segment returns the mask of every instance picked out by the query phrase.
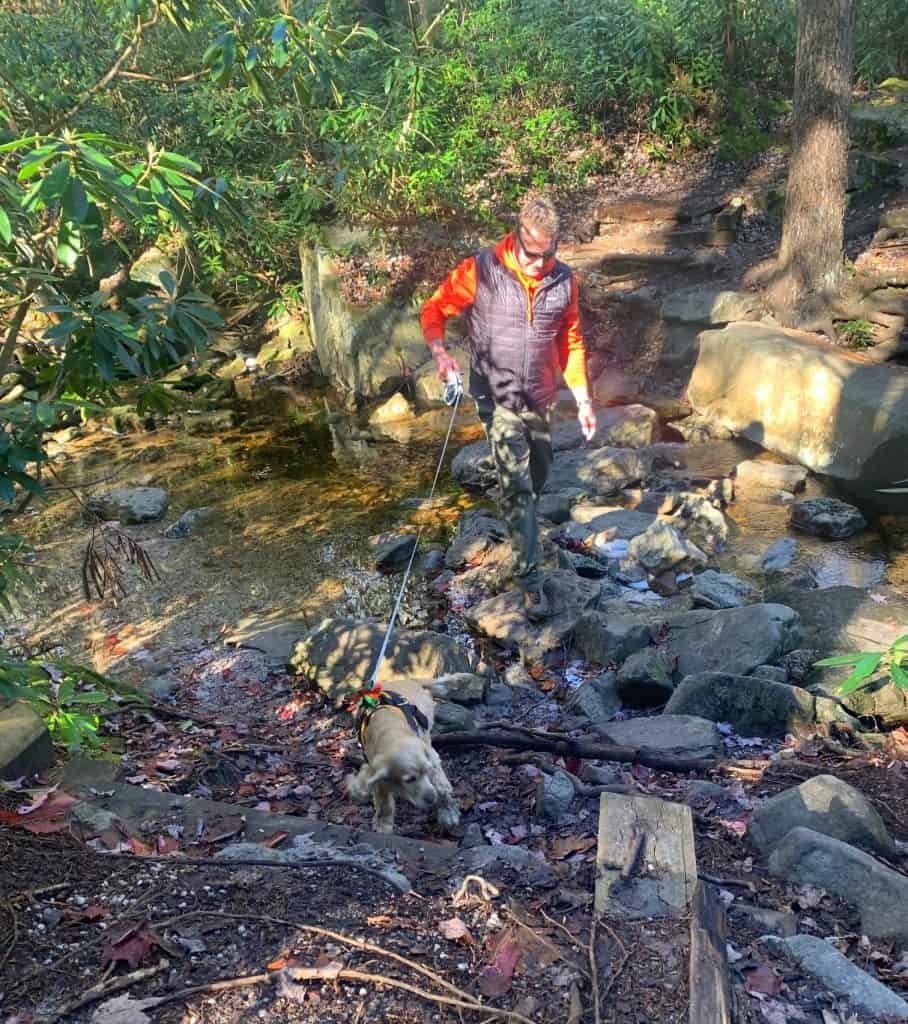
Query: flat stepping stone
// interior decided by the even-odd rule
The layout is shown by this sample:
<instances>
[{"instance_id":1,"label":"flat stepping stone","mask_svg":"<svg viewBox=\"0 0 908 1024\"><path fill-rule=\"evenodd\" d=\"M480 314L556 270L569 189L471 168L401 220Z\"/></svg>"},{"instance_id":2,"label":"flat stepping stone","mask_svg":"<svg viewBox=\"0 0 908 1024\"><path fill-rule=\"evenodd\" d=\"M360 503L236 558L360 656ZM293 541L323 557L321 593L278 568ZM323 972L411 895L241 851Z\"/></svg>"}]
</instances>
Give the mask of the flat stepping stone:
<instances>
[{"instance_id":1,"label":"flat stepping stone","mask_svg":"<svg viewBox=\"0 0 908 1024\"><path fill-rule=\"evenodd\" d=\"M302 619L286 618L270 616L256 616L242 619L225 641L226 645L257 650L263 652L272 666L286 668L296 644L309 632L311 626Z\"/></svg>"},{"instance_id":2,"label":"flat stepping stone","mask_svg":"<svg viewBox=\"0 0 908 1024\"><path fill-rule=\"evenodd\" d=\"M687 912L697 883L697 870L691 810L686 804L672 803L655 798L604 793L600 797L600 808L596 879L594 904L596 912L628 919L655 917L678 917ZM629 877L622 879L622 871L629 870ZM631 858L636 862L630 871L628 865Z\"/></svg>"}]
</instances>

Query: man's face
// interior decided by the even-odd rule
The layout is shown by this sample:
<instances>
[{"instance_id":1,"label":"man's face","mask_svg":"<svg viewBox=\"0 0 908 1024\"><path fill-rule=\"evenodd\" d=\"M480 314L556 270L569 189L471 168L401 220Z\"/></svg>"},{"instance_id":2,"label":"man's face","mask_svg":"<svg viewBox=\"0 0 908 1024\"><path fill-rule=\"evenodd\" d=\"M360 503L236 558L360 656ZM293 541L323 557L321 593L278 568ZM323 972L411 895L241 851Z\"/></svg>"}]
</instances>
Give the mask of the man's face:
<instances>
[{"instance_id":1,"label":"man's face","mask_svg":"<svg viewBox=\"0 0 908 1024\"><path fill-rule=\"evenodd\" d=\"M515 255L521 270L529 276L536 277L541 277L554 257L557 246L557 239L535 228L518 223L516 233Z\"/></svg>"}]
</instances>

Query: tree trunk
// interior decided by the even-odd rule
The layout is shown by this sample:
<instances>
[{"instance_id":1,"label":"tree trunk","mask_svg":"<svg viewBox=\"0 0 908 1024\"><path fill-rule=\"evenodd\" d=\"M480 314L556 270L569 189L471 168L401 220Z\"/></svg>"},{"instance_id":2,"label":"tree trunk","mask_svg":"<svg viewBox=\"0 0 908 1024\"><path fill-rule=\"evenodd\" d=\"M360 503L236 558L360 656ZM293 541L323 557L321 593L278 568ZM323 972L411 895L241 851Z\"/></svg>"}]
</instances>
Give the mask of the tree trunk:
<instances>
[{"instance_id":1,"label":"tree trunk","mask_svg":"<svg viewBox=\"0 0 908 1024\"><path fill-rule=\"evenodd\" d=\"M795 324L805 317L815 316L823 306L824 298L838 288L844 277L843 245L848 142L848 118L853 58L853 0L800 0L795 78L793 135L779 260L769 288L768 299L784 320Z\"/></svg>"}]
</instances>

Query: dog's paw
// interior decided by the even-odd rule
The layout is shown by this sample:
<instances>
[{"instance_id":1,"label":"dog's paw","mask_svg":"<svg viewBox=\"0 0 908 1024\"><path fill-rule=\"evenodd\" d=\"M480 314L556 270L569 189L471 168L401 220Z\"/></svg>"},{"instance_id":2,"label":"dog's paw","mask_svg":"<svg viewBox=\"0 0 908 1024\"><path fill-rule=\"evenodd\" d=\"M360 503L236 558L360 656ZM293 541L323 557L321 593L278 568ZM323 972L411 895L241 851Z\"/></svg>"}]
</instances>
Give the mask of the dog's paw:
<instances>
[{"instance_id":1,"label":"dog's paw","mask_svg":"<svg viewBox=\"0 0 908 1024\"><path fill-rule=\"evenodd\" d=\"M394 823L393 819L385 818L374 818L372 824L373 831L384 834L389 834L393 833L394 827Z\"/></svg>"},{"instance_id":2,"label":"dog's paw","mask_svg":"<svg viewBox=\"0 0 908 1024\"><path fill-rule=\"evenodd\" d=\"M438 808L436 816L439 825L445 828L449 829L458 825L460 821L460 815L458 807L454 803L442 805Z\"/></svg>"}]
</instances>

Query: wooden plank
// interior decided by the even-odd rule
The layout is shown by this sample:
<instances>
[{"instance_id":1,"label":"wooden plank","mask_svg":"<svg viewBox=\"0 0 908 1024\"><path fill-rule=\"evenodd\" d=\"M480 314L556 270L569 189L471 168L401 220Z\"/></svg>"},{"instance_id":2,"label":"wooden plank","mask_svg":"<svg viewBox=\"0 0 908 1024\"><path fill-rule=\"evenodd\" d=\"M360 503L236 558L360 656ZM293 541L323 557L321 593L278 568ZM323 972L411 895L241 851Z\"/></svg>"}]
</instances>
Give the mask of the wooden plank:
<instances>
[{"instance_id":1,"label":"wooden plank","mask_svg":"<svg viewBox=\"0 0 908 1024\"><path fill-rule=\"evenodd\" d=\"M690 999L689 1018L690 1024L732 1024L733 1017L732 989L727 956L725 912L711 885L699 881L694 894L691 917L690 982Z\"/></svg>"},{"instance_id":2,"label":"wooden plank","mask_svg":"<svg viewBox=\"0 0 908 1024\"><path fill-rule=\"evenodd\" d=\"M603 793L600 799L600 809L595 896L595 911L630 919L649 917L679 916L685 912L692 898L697 879L697 872L691 811L687 805L668 802L655 798L609 793Z\"/></svg>"}]
</instances>

